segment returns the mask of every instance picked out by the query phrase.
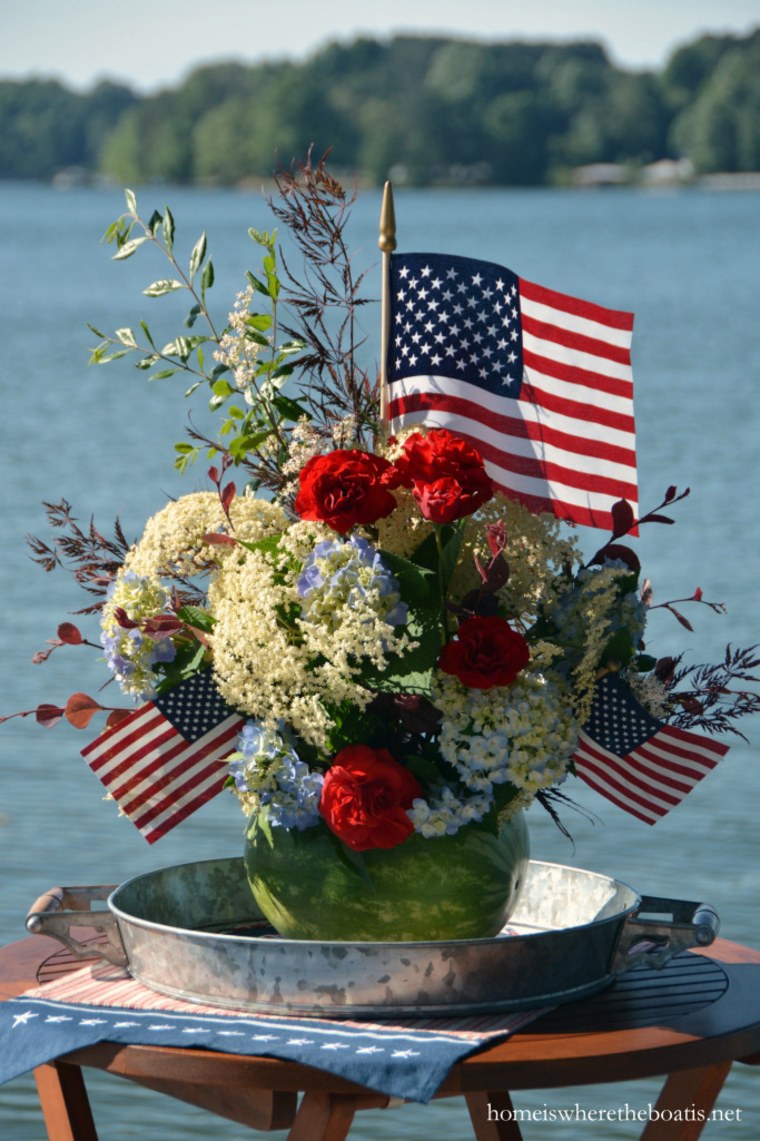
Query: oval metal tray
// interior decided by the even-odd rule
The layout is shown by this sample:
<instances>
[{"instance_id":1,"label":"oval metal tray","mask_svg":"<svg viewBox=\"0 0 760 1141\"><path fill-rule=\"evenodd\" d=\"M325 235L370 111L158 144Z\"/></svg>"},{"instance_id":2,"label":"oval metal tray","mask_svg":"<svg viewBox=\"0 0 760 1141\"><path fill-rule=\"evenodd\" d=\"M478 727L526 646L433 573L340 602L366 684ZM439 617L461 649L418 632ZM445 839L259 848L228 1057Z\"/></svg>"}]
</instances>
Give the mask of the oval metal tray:
<instances>
[{"instance_id":1,"label":"oval metal tray","mask_svg":"<svg viewBox=\"0 0 760 1141\"><path fill-rule=\"evenodd\" d=\"M636 961L657 967L684 947L710 944L718 931L717 915L708 905L638 896L629 885L602 875L557 864L531 861L518 904L506 931L493 938L445 942L381 943L326 942L280 939L256 910L240 857L177 865L137 876L116 888L56 888L35 903L26 921L30 930L56 936L77 954L93 954L71 934L74 927L93 926L107 934L107 941L96 949L108 960L128 967L134 977L161 993L218 1006L264 1013L294 1013L325 1017L414 1017L492 1012L556 1004L596 993ZM107 898L108 911L90 909L94 900Z\"/></svg>"}]
</instances>

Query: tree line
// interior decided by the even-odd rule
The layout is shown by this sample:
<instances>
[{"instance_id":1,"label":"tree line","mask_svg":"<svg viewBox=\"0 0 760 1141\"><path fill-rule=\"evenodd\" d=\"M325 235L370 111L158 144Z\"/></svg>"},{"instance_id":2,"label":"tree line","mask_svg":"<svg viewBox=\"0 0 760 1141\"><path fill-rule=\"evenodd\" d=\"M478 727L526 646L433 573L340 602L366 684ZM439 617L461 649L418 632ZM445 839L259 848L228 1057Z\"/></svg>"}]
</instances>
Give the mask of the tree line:
<instances>
[{"instance_id":1,"label":"tree line","mask_svg":"<svg viewBox=\"0 0 760 1141\"><path fill-rule=\"evenodd\" d=\"M706 35L676 50L660 71L630 71L615 66L599 43L483 43L439 37L398 36L386 41L369 38L330 44L303 62L231 63L197 67L178 86L142 97L124 85L105 81L81 94L51 80L0 81L0 178L48 180L66 169L132 184L153 181L231 185L267 178L279 162L331 148L331 166L375 185L392 175L413 185L460 182L500 185L545 185L566 182L575 167L610 162L635 168L663 158L688 158L696 173L760 171L760 28L746 37Z\"/></svg>"}]
</instances>

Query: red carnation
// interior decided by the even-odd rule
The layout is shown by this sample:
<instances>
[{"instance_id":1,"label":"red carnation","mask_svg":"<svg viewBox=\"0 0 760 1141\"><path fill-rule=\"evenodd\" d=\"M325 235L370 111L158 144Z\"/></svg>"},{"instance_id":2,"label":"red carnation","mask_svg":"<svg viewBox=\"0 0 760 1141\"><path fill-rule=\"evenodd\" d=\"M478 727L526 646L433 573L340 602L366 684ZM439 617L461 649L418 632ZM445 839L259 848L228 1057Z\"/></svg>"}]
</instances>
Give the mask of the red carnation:
<instances>
[{"instance_id":1,"label":"red carnation","mask_svg":"<svg viewBox=\"0 0 760 1141\"><path fill-rule=\"evenodd\" d=\"M302 519L323 521L339 534L345 534L358 524L371 524L393 512L397 502L388 487L397 486L394 468L385 458L367 452L355 450L338 450L323 456L317 456L308 461L300 473L300 489L295 501L295 510Z\"/></svg>"},{"instance_id":2,"label":"red carnation","mask_svg":"<svg viewBox=\"0 0 760 1141\"><path fill-rule=\"evenodd\" d=\"M497 616L485 617L475 616L460 623L456 639L444 645L437 664L444 672L456 676L467 687L485 689L512 684L530 660L530 651L525 638L511 628L506 620Z\"/></svg>"},{"instance_id":3,"label":"red carnation","mask_svg":"<svg viewBox=\"0 0 760 1141\"><path fill-rule=\"evenodd\" d=\"M403 485L411 488L424 517L436 523L447 523L472 514L494 495L494 485L485 470L482 456L472 445L445 429L431 430L426 436L416 432L406 439L402 455L395 461L395 468Z\"/></svg>"},{"instance_id":4,"label":"red carnation","mask_svg":"<svg viewBox=\"0 0 760 1141\"><path fill-rule=\"evenodd\" d=\"M325 776L319 809L329 828L352 850L361 851L376 848L388 849L399 845L413 833L413 825L406 811L423 792L416 779L385 749L374 749L366 745L360 744L346 747L337 754Z\"/></svg>"}]
</instances>

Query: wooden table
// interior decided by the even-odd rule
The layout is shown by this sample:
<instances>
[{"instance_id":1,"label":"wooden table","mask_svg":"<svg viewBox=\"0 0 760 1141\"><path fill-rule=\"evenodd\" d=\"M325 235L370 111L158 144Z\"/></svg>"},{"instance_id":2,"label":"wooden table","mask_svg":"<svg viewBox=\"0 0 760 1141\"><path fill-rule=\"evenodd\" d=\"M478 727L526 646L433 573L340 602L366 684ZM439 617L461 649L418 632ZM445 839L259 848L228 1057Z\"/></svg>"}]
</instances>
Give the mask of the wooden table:
<instances>
[{"instance_id":1,"label":"wooden table","mask_svg":"<svg viewBox=\"0 0 760 1141\"><path fill-rule=\"evenodd\" d=\"M511 1118L510 1090L547 1089L664 1075L666 1079L656 1107L661 1117L645 1124L641 1137L647 1141L689 1141L700 1136L704 1122L692 1119L711 1110L734 1061L760 1064L760 953L720 939L704 954L688 953L671 962L662 973L645 969L628 972L613 988L592 999L560 1007L515 1036L454 1066L438 1095L465 1097L477 1141L519 1141L519 1122ZM83 1067L100 1069L259 1130L289 1129L289 1141L344 1141L358 1109L385 1107L391 1099L308 1066L265 1058L248 1058L200 1050L103 1043L70 1053L34 1071L49 1141L98 1141L82 1074ZM37 986L41 967L60 945L37 935L0 949L0 1001ZM678 1110L690 1118L677 1124L673 1117Z\"/></svg>"}]
</instances>

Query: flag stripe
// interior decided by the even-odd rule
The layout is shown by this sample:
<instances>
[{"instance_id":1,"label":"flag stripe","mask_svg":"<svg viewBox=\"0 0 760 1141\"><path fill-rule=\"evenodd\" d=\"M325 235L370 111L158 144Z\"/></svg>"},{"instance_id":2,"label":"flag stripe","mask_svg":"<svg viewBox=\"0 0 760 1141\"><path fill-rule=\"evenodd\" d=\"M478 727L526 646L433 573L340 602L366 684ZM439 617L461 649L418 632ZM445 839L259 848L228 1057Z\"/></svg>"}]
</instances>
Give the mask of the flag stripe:
<instances>
[{"instance_id":1,"label":"flag stripe","mask_svg":"<svg viewBox=\"0 0 760 1141\"><path fill-rule=\"evenodd\" d=\"M526 280L519 277L521 307L526 307L525 303L541 305L552 314L552 318L558 322L568 318L578 318L591 322L596 326L606 330L610 339L618 332L623 335L618 343L630 343L634 320L633 314L604 307L595 303L576 298Z\"/></svg>"},{"instance_id":2,"label":"flag stripe","mask_svg":"<svg viewBox=\"0 0 760 1141\"><path fill-rule=\"evenodd\" d=\"M552 413L561 416L581 434L592 433L600 435L610 429L633 436L633 417L602 407L592 407L582 398L582 394L576 394L580 399L565 398L560 392L552 390L551 383L545 384L548 374L540 371L544 361L538 361L537 368L541 381L529 370L530 358L526 353L526 378L523 384L523 391L517 403L525 406L540 423L545 423L545 413Z\"/></svg>"},{"instance_id":3,"label":"flag stripe","mask_svg":"<svg viewBox=\"0 0 760 1141\"><path fill-rule=\"evenodd\" d=\"M183 786L193 783L197 775L204 770L208 760L218 759L219 755L224 753L229 742L234 740L241 725L240 720L230 720L217 727L204 737L184 748L181 754L173 758L169 766L159 769L160 775L154 779L155 769L146 780L141 781L120 802L122 809L133 819L146 820L167 798L161 795L166 791L174 797Z\"/></svg>"},{"instance_id":4,"label":"flag stripe","mask_svg":"<svg viewBox=\"0 0 760 1141\"><path fill-rule=\"evenodd\" d=\"M663 814L680 802L682 798L698 782L696 780L679 787L669 781L665 784L651 780L640 763L641 759L637 752L622 759L595 743L581 733L579 739L582 743L579 752L584 763L584 773L590 769L600 778L605 777L613 787L625 792L635 801L643 805L659 806Z\"/></svg>"},{"instance_id":5,"label":"flag stripe","mask_svg":"<svg viewBox=\"0 0 760 1141\"><path fill-rule=\"evenodd\" d=\"M618 371L622 378L629 378L631 371L631 355L629 346L613 344L601 339L571 329L565 328L556 323L531 317L523 311L522 318L524 344L548 343L572 350L582 358L587 358L595 364L602 364L602 371L614 375L619 374L615 365L625 366Z\"/></svg>"}]
</instances>

